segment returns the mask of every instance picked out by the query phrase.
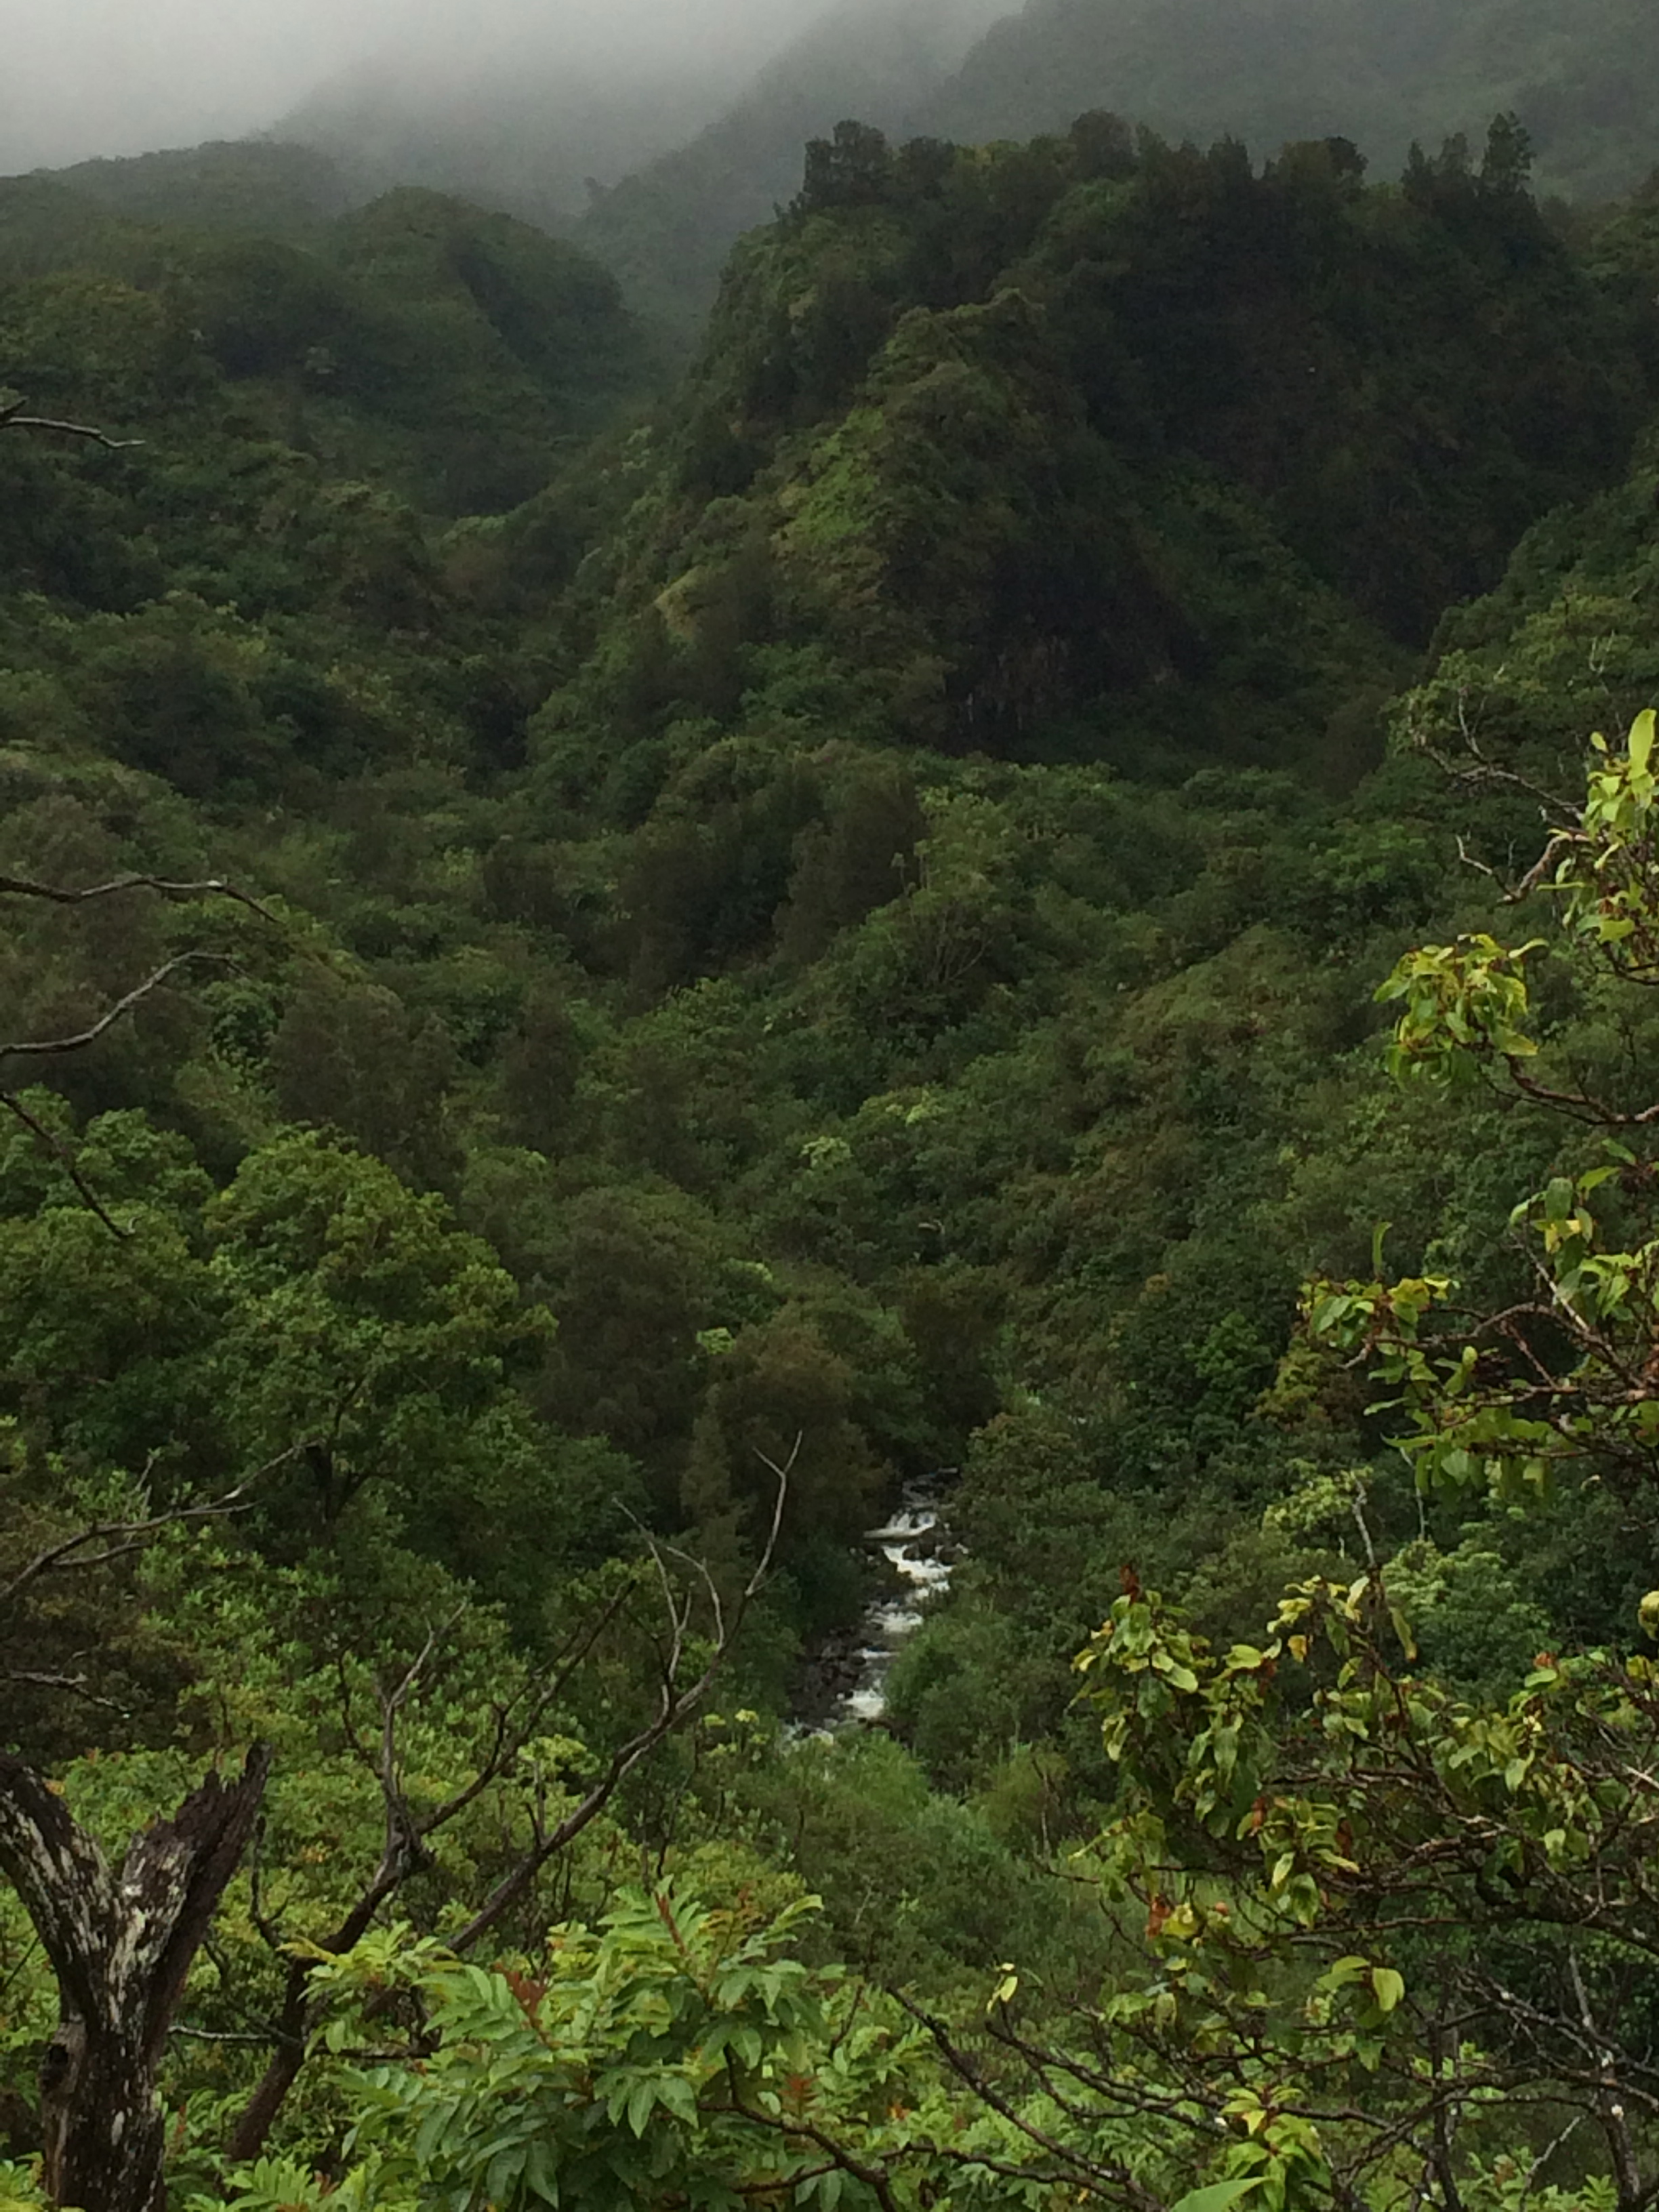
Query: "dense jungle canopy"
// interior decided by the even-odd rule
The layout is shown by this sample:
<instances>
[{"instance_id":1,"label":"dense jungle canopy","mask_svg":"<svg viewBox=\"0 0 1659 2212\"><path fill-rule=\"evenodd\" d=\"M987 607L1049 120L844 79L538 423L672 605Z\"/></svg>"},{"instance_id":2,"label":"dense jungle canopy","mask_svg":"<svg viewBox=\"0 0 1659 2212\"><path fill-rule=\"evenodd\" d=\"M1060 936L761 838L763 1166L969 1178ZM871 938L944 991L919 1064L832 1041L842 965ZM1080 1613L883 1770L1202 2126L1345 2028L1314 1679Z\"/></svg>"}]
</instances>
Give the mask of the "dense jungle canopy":
<instances>
[{"instance_id":1,"label":"dense jungle canopy","mask_svg":"<svg viewBox=\"0 0 1659 2212\"><path fill-rule=\"evenodd\" d=\"M1659 1249L1654 1225L1659 917L1659 197L1570 211L1539 202L1515 113L1375 179L1348 137L1176 144L1098 109L1035 139L966 145L848 122L810 143L794 198L736 246L690 368L580 245L418 185L355 205L280 152L202 157L194 189L242 197L216 224L46 177L0 182L0 2209L421 2208L1200 2212L1646 2212L1658 2190ZM866 1534L926 1480L957 1547L949 1593L900 1651L876 1725L806 1729L814 1670L887 1592Z\"/></svg>"}]
</instances>

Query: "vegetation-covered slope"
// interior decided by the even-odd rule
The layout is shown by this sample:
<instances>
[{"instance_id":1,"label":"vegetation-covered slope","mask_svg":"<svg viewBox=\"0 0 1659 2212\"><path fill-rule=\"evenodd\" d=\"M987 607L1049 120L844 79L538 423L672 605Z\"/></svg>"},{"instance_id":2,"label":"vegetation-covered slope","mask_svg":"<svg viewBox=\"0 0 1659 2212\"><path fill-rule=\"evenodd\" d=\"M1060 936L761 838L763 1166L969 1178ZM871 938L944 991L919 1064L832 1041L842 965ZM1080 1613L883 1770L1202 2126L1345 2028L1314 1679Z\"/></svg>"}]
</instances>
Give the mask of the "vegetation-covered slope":
<instances>
[{"instance_id":1,"label":"vegetation-covered slope","mask_svg":"<svg viewBox=\"0 0 1659 2212\"><path fill-rule=\"evenodd\" d=\"M1538 217L1508 128L1496 132L1479 172L1453 156L1415 166L1399 191L1367 193L1345 143L1294 149L1257 176L1237 149L1135 149L1112 118L1085 118L1066 138L963 155L926 141L894 151L854 125L813 146L805 189L785 219L739 250L662 460L596 583L595 628L583 675L540 719L550 763L568 726L589 781L600 757L586 735L595 713L635 746L606 772L635 779L701 744L696 716L796 746L814 725L951 752L1103 758L1158 779L1203 761L1326 763L1338 779L1364 757L1363 698L1390 678L1389 642L1421 641L1448 600L1495 579L1508 546L1533 515L1618 466L1647 394L1637 285L1594 286Z\"/></svg>"},{"instance_id":2,"label":"vegetation-covered slope","mask_svg":"<svg viewBox=\"0 0 1659 2212\"><path fill-rule=\"evenodd\" d=\"M637 303L686 324L706 310L722 258L740 231L762 222L790 190L797 143L851 115L895 132L978 143L1063 131L1080 112L1100 107L1177 140L1237 139L1267 160L1286 143L1338 134L1363 147L1382 173L1397 173L1414 141L1433 153L1451 136L1477 140L1494 112L1515 112L1537 147L1540 188L1590 202L1632 189L1652 165L1659 115L1659 33L1641 0L1568 0L1544 8L1526 0L1478 0L1451 9L1434 0L1275 0L1248 8L1231 0L1036 0L993 24L959 64L914 9L902 12L883 33L838 10L724 116L684 147L659 157L608 191L585 218L580 235L620 274ZM972 20L954 9L947 21L960 38Z\"/></svg>"},{"instance_id":3,"label":"vegetation-covered slope","mask_svg":"<svg viewBox=\"0 0 1659 2212\"><path fill-rule=\"evenodd\" d=\"M384 476L422 505L453 514L510 507L542 483L573 441L589 435L641 387L649 369L647 346L606 272L576 250L524 224L410 188L320 226L302 242L135 222L47 179L0 184L0 273L12 283L7 299L7 379L44 406L91 405L146 431L165 416L175 449L189 444L178 409L188 395L204 410L194 434L283 444L295 456L308 453L328 475Z\"/></svg>"},{"instance_id":4,"label":"vegetation-covered slope","mask_svg":"<svg viewBox=\"0 0 1659 2212\"><path fill-rule=\"evenodd\" d=\"M1547 188L1591 198L1630 190L1651 167L1659 79L1659 29L1637 0L1581 0L1543 8L1528 0L1482 0L1451 9L1430 0L1279 0L1243 9L1222 0L1038 0L992 29L948 87L915 118L921 126L960 137L1021 137L1061 127L1082 103L1109 106L1157 129L1206 138L1225 132L1261 147L1334 131L1356 138L1382 165L1397 166L1413 138L1431 148L1498 109L1516 112L1536 143Z\"/></svg>"},{"instance_id":5,"label":"vegetation-covered slope","mask_svg":"<svg viewBox=\"0 0 1659 2212\"><path fill-rule=\"evenodd\" d=\"M766 68L738 99L692 137L626 174L594 196L577 227L576 237L617 272L631 302L690 339L708 312L731 246L741 234L769 220L796 191L803 143L848 116L896 133L962 57L977 33L998 13L997 0L841 1Z\"/></svg>"},{"instance_id":6,"label":"vegetation-covered slope","mask_svg":"<svg viewBox=\"0 0 1659 2212\"><path fill-rule=\"evenodd\" d=\"M304 234L371 195L354 190L339 165L313 148L278 140L211 142L191 149L160 151L138 156L90 160L51 173L50 180L99 202L128 220L283 237Z\"/></svg>"},{"instance_id":7,"label":"vegetation-covered slope","mask_svg":"<svg viewBox=\"0 0 1659 2212\"><path fill-rule=\"evenodd\" d=\"M738 252L692 374L651 413L577 434L633 386L632 330L591 264L508 220L410 191L286 243L138 224L39 181L0 196L0 365L27 409L143 443L0 426L0 2063L20 2161L70 2113L126 2116L179 2204L718 2203L1171 2208L1199 2185L1252 2183L1274 2204L1513 2212L1517 2172L1558 2211L1645 2201L1651 2130L1618 2132L1605 2069L1644 2094L1650 1684L1631 1652L1656 1529L1646 1457L1651 1258L1647 1252L1649 1005L1649 757L1638 734L1584 825L1571 806L1583 738L1653 704L1652 211L1636 208L1579 251L1540 218L1513 127L1369 189L1345 141L1291 148L1261 173L1088 118L1062 138L974 152L849 129L812 148L797 203ZM227 1771L135 1864L225 1823L150 2039L39 1945L81 1833L121 1845L219 1759ZM787 1731L800 1653L872 1595L861 1536L906 1478L945 1468L964 1561L896 1669L884 1728L820 1742ZM1480 949L1565 779L1548 962ZM1403 953L1466 933L1407 971L1407 1060L1476 1079L1389 1091L1371 993ZM54 2058L59 1990L125 2084L117 2106ZM50 2192L106 2212L92 2159L50 2149ZM1449 1348L1408 1331L1455 1276ZM1378 1414L1364 1369L1393 1358L1405 1412ZM116 1901L94 1985L137 1956ZM1625 1146L1582 1190L1587 1119ZM1392 1440L1403 1425L1431 1457L1420 1498ZM1297 1323L1307 1276L1352 1285Z\"/></svg>"}]
</instances>

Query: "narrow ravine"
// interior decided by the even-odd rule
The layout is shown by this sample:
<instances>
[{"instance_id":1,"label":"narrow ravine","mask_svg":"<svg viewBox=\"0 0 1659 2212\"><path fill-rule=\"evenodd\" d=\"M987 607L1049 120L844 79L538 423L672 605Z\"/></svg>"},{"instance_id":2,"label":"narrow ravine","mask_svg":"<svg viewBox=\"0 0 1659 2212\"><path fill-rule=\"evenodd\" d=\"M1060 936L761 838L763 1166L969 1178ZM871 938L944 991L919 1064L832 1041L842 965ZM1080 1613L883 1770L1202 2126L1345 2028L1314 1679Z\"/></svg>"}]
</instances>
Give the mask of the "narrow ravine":
<instances>
[{"instance_id":1,"label":"narrow ravine","mask_svg":"<svg viewBox=\"0 0 1659 2212\"><path fill-rule=\"evenodd\" d=\"M843 1697L836 1719L871 1723L885 1715L887 1680L901 1646L922 1625L927 1605L941 1598L949 1589L952 1571L951 1534L941 1512L941 1476L935 1474L906 1485L900 1509L882 1526L867 1533L867 1541L878 1549L902 1587L898 1594L877 1600L864 1615L858 1655L861 1668L855 1686Z\"/></svg>"},{"instance_id":2,"label":"narrow ravine","mask_svg":"<svg viewBox=\"0 0 1659 2212\"><path fill-rule=\"evenodd\" d=\"M842 1727L879 1724L885 1716L888 1677L901 1649L949 1589L958 1551L948 1519L947 1499L957 1470L946 1468L904 1484L899 1504L885 1522L866 1532L865 1539L882 1587L854 1626L825 1638L808 1661L792 1725L800 1734L825 1734Z\"/></svg>"}]
</instances>

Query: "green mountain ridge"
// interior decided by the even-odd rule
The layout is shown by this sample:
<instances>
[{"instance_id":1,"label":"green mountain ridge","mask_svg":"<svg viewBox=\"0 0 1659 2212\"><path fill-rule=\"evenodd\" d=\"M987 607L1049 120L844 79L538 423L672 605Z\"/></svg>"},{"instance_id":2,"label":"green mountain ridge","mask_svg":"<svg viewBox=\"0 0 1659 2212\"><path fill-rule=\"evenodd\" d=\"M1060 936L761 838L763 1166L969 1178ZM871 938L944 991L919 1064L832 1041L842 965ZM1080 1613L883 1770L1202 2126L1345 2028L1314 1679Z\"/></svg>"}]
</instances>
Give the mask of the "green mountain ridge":
<instances>
[{"instance_id":1,"label":"green mountain ridge","mask_svg":"<svg viewBox=\"0 0 1659 2212\"><path fill-rule=\"evenodd\" d=\"M720 89L642 94L634 106L606 92L573 99L556 86L461 87L447 117L435 93L404 100L372 85L341 88L282 121L271 140L80 165L62 178L131 216L289 234L402 184L438 189L574 237L617 273L632 306L686 343L709 307L731 244L793 195L802 143L852 117L893 135L976 143L1064 132L1081 112L1102 108L1178 141L1242 140L1261 162L1288 143L1338 135L1364 147L1384 174L1399 171L1413 141L1435 155L1446 137L1479 138L1495 112L1514 112L1533 140L1540 191L1589 202L1632 190L1648 172L1659 137L1659 32L1642 0L1485 0L1455 11L1425 0L1039 0L995 21L935 0L893 8L842 0L727 104ZM713 116L688 139L675 118L699 98Z\"/></svg>"},{"instance_id":2,"label":"green mountain ridge","mask_svg":"<svg viewBox=\"0 0 1659 2212\"><path fill-rule=\"evenodd\" d=\"M544 479L559 453L641 390L652 370L649 348L605 270L573 247L525 224L411 186L290 235L248 234L241 209L251 175L238 149L234 161L170 168L163 201L181 193L195 220L188 228L145 222L49 179L0 181L0 273L33 281L31 315L10 334L7 377L43 404L65 386L64 367L101 314L152 326L139 342L186 386L206 360L240 385L273 432L343 466L390 471L424 502L455 513L512 506ZM98 400L131 419L148 411L143 379L113 371ZM211 211L226 174L234 177L238 214L218 223Z\"/></svg>"},{"instance_id":3,"label":"green mountain ridge","mask_svg":"<svg viewBox=\"0 0 1659 2212\"><path fill-rule=\"evenodd\" d=\"M595 2205L623 2212L1217 2212L1255 2193L1272 2212L1642 2212L1659 2159L1650 2107L1656 1414L1655 1037L1659 222L1651 197L1566 224L1540 210L1513 118L1375 183L1346 137L1200 152L1094 112L1030 143L959 146L847 124L809 144L800 191L733 251L701 349L672 383L599 263L564 240L416 185L313 221L305 167L279 150L0 185L0 2205L222 2212ZM802 1657L892 1596L867 1536L911 1480L945 1470L956 1568L895 1665L878 1727L793 1729ZM138 1874L205 1835L183 1908ZM103 1996L173 1914L143 2005ZM276 229L244 228L264 162Z\"/></svg>"},{"instance_id":4,"label":"green mountain ridge","mask_svg":"<svg viewBox=\"0 0 1659 2212\"><path fill-rule=\"evenodd\" d=\"M48 180L97 201L126 220L282 237L302 235L373 195L355 191L337 163L316 149L284 140L214 141L192 149L155 152L138 156L88 161L48 173Z\"/></svg>"},{"instance_id":5,"label":"green mountain ridge","mask_svg":"<svg viewBox=\"0 0 1659 2212\"><path fill-rule=\"evenodd\" d=\"M1383 174L1399 171L1413 141L1434 155L1449 136L1478 140L1494 112L1516 112L1536 147L1540 190L1591 201L1632 190L1651 168L1659 137L1659 30L1641 0L1576 0L1547 9L1528 0L1487 0L1452 10L1432 0L1033 0L990 27L955 68L929 67L924 52L885 56L848 9L828 18L818 46L805 40L720 123L616 187L586 218L580 234L622 274L639 300L684 321L702 313L724 250L792 187L792 143L852 116L896 135L976 143L1064 132L1081 112L1102 108L1176 140L1241 140L1262 161L1289 143L1338 135L1364 147Z\"/></svg>"},{"instance_id":6,"label":"green mountain ridge","mask_svg":"<svg viewBox=\"0 0 1659 2212\"><path fill-rule=\"evenodd\" d=\"M1384 170L1399 167L1413 139L1434 151L1447 135L1475 133L1494 112L1515 112L1534 143L1540 188L1592 199L1630 191L1651 167L1659 114L1659 25L1638 0L1584 0L1565 8L1504 0L1449 9L1431 0L1277 0L1242 9L1223 0L1030 0L1024 11L994 27L956 76L915 118L915 127L954 138L1022 137L1064 127L1081 106L1104 106L1169 135L1240 137L1263 154L1286 140L1341 134L1363 145Z\"/></svg>"}]
</instances>

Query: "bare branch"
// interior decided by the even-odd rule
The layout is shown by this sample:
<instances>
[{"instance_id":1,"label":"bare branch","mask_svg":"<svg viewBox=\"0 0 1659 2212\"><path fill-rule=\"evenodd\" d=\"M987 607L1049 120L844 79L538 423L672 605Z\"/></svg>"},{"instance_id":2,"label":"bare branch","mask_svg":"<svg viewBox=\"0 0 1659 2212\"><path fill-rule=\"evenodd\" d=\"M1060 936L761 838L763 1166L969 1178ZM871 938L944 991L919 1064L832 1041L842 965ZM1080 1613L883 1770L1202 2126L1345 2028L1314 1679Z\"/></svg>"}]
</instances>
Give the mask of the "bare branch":
<instances>
[{"instance_id":1,"label":"bare branch","mask_svg":"<svg viewBox=\"0 0 1659 2212\"><path fill-rule=\"evenodd\" d=\"M143 890L176 902L216 896L231 900L278 927L280 919L253 896L223 878L175 879L147 873L130 873L80 888L56 885L19 876L0 874L0 896L32 898L59 905L76 906L127 890ZM49 1058L88 1048L184 967L194 964L229 964L225 955L191 950L173 957L130 991L86 1030L64 1038L0 1042L0 1057ZM83 1203L113 1236L124 1239L128 1234L97 1197L64 1143L25 1107L12 1090L0 1088L0 1108L12 1115L59 1162ZM36 419L20 416L15 407L9 412L0 408L0 426Z\"/></svg>"},{"instance_id":2,"label":"bare branch","mask_svg":"<svg viewBox=\"0 0 1659 2212\"><path fill-rule=\"evenodd\" d=\"M786 1468L778 1470L780 1491L767 1543L735 1608L718 1613L718 1632L705 1663L692 1681L681 1681L692 1604L678 1597L664 1562L672 1549L646 1540L662 1589L669 1632L657 1711L611 1753L601 1773L574 1806L550 1829L536 1819L532 1840L449 1945L459 1954L477 1944L526 1896L540 1871L602 1814L628 1776L701 1705L726 1660L749 1605L769 1572L781 1522L793 1451ZM383 1703L381 1743L377 1755L360 1743L359 1754L380 1777L387 1811L387 1834L380 1864L339 1925L316 1948L339 1956L362 1938L380 1908L417 1867L431 1863L428 1838L507 1772L545 1712L627 1599L623 1590L568 1645L550 1675L531 1691L515 1723L498 1711L489 1749L467 1784L424 1819L410 1817L396 1780L396 1717L436 1648L433 1637ZM312 1962L296 1958L289 1966L271 2062L228 2136L227 2156L243 2160L258 2156L303 2063L314 2014L309 1994ZM691 1562L708 1588L714 1588L702 1561Z\"/></svg>"},{"instance_id":3,"label":"bare branch","mask_svg":"<svg viewBox=\"0 0 1659 2212\"><path fill-rule=\"evenodd\" d=\"M780 1488L768 1542L728 1621L722 1614L721 1630L702 1668L692 1681L682 1687L673 1675L666 1676L657 1715L614 1752L601 1776L575 1808L511 1869L478 1911L451 1941L451 1948L464 1952L495 1925L527 1889L542 1867L599 1816L628 1776L653 1748L683 1723L702 1701L725 1662L751 1601L763 1585L774 1559L788 1486L788 1473L799 1449L799 1438L785 1468L777 1470ZM678 1630L671 1638L671 1650L684 1650ZM670 1595L670 1619L678 1623L681 1615Z\"/></svg>"},{"instance_id":4,"label":"bare branch","mask_svg":"<svg viewBox=\"0 0 1659 2212\"><path fill-rule=\"evenodd\" d=\"M776 1554L789 1485L803 1444L805 1432L798 1431L786 1462L781 1467L762 1450L757 1454L775 1476L777 1485L771 1523L761 1558L744 1589L744 1600L753 1599L763 1587Z\"/></svg>"},{"instance_id":5,"label":"bare branch","mask_svg":"<svg viewBox=\"0 0 1659 2212\"><path fill-rule=\"evenodd\" d=\"M1567 1954L1568 1976L1585 2036L1595 2045L1598 2109L1619 2192L1621 2212L1632 2212L1645 2197L1617 2072L1616 2053L1605 2046L1603 2036L1594 2018L1576 1950Z\"/></svg>"},{"instance_id":6,"label":"bare branch","mask_svg":"<svg viewBox=\"0 0 1659 2212\"><path fill-rule=\"evenodd\" d=\"M173 957L128 992L87 1029L61 1038L0 1042L0 1059L10 1056L52 1057L85 1048L103 1036L113 1024L142 1003L179 969L193 964L230 965L227 956L193 950Z\"/></svg>"},{"instance_id":7,"label":"bare branch","mask_svg":"<svg viewBox=\"0 0 1659 2212\"><path fill-rule=\"evenodd\" d=\"M115 439L100 428L69 420L24 413L27 402L21 399L0 406L0 430L10 428L42 431L64 434L88 441L114 452L141 447L145 441L137 439Z\"/></svg>"},{"instance_id":8,"label":"bare branch","mask_svg":"<svg viewBox=\"0 0 1659 2212\"><path fill-rule=\"evenodd\" d=\"M79 1169L78 1164L63 1139L27 1109L15 1092L0 1088L0 1108L12 1115L58 1161L85 1206L117 1239L125 1241L132 1234L108 1212Z\"/></svg>"},{"instance_id":9,"label":"bare branch","mask_svg":"<svg viewBox=\"0 0 1659 2212\"><path fill-rule=\"evenodd\" d=\"M141 1548L147 1539L166 1528L230 1516L251 1510L252 1488L263 1478L291 1459L303 1446L295 1445L276 1456L229 1491L210 1501L173 1508L137 1520L92 1522L40 1552L0 1588L0 1617L30 1583L47 1572L93 1568L109 1564ZM102 1544L109 1548L92 1553L84 1547Z\"/></svg>"},{"instance_id":10,"label":"bare branch","mask_svg":"<svg viewBox=\"0 0 1659 2212\"><path fill-rule=\"evenodd\" d=\"M0 873L0 895L31 897L61 905L77 905L131 890L145 890L177 902L217 896L240 904L265 920L279 926L281 919L253 896L224 878L212 878L193 880L173 879L134 872L88 886L76 888L45 884L33 879Z\"/></svg>"},{"instance_id":11,"label":"bare branch","mask_svg":"<svg viewBox=\"0 0 1659 2212\"><path fill-rule=\"evenodd\" d=\"M58 1691L76 1696L91 1705L121 1715L125 1710L115 1700L92 1692L87 1686L85 1677L40 1671L6 1669L0 1676L7 1683Z\"/></svg>"},{"instance_id":12,"label":"bare branch","mask_svg":"<svg viewBox=\"0 0 1659 2212\"><path fill-rule=\"evenodd\" d=\"M962 2048L943 2021L922 2009L902 1990L894 1990L897 2002L930 2035L948 2068L972 2093L1047 2155L1057 2162L1074 2186L1079 2183L1092 2192L1102 2191L1148 2212L1162 2212L1161 2201L1134 2178L1130 2169L1117 2163L1102 2163L1064 2143L1023 2114L985 2076L983 2071Z\"/></svg>"}]
</instances>

